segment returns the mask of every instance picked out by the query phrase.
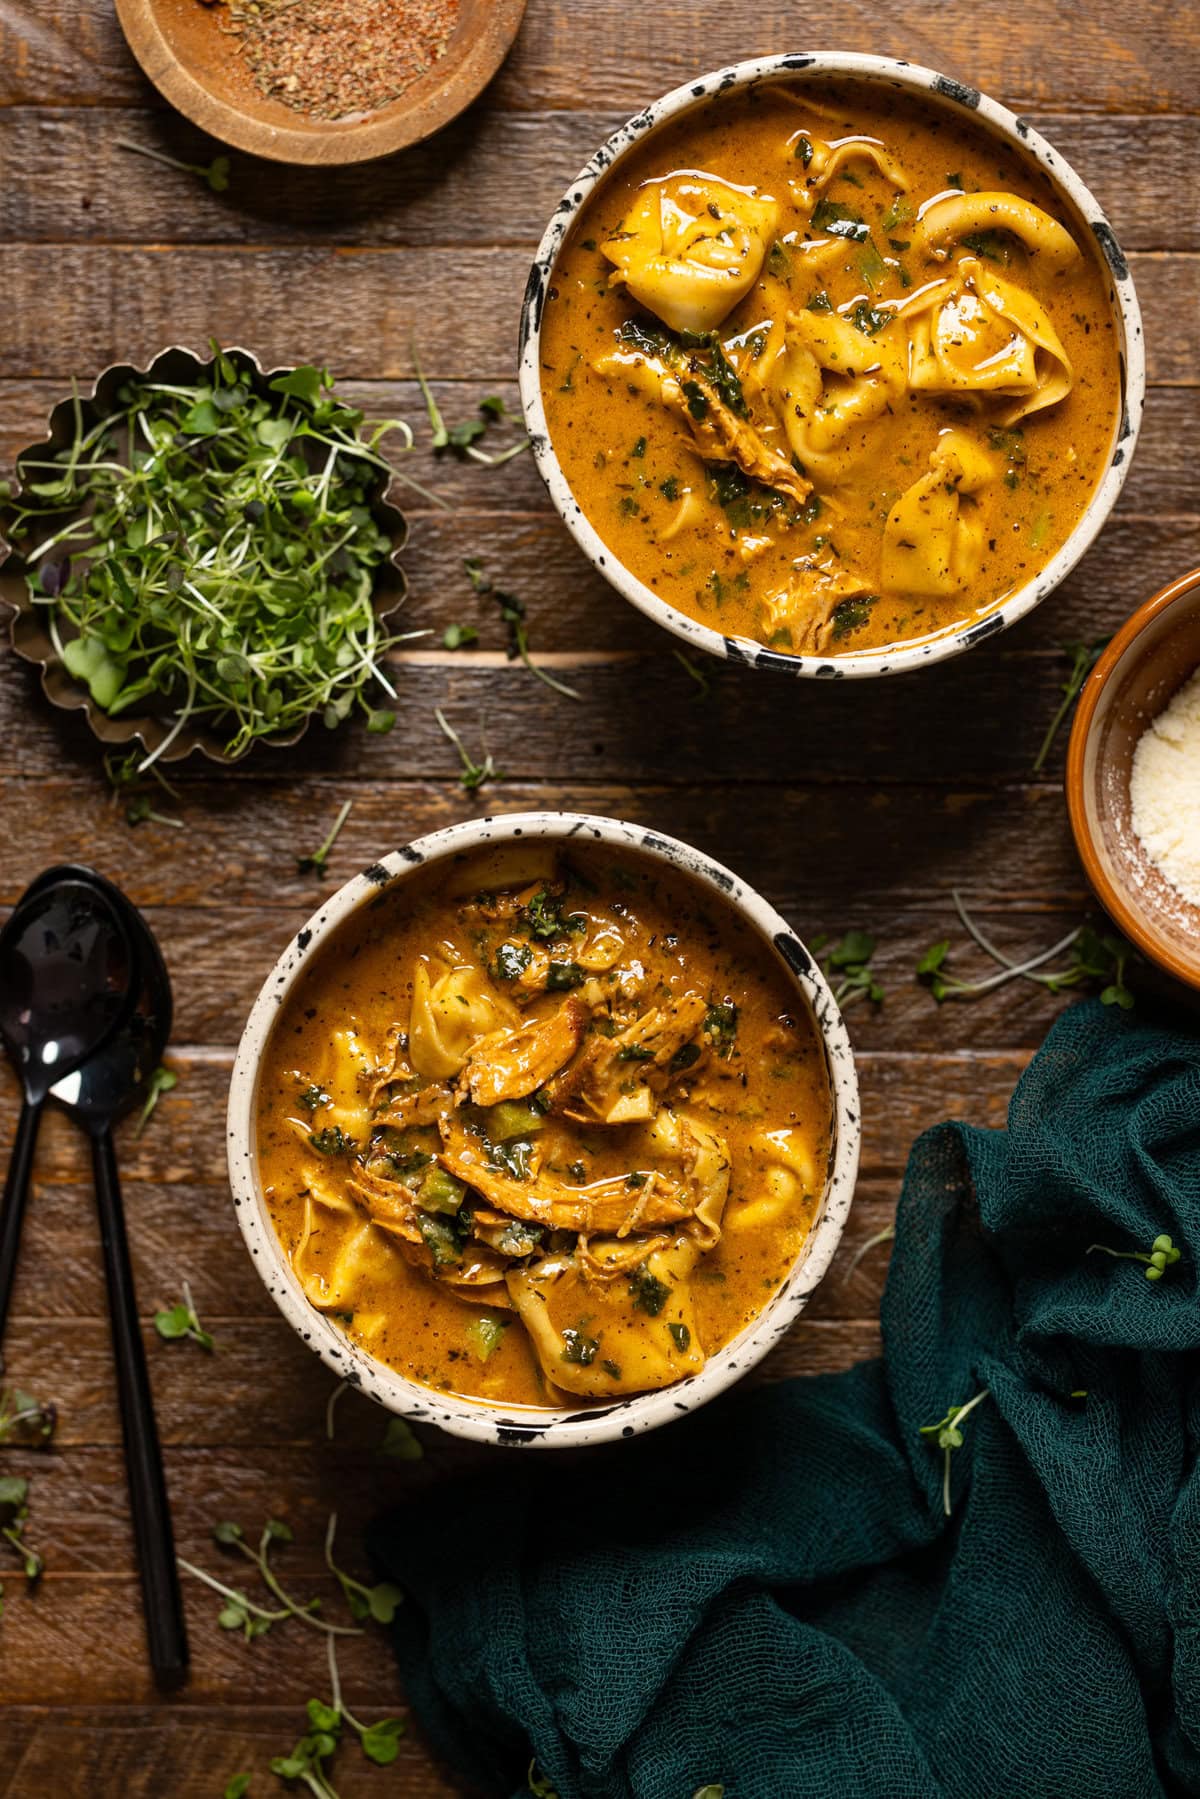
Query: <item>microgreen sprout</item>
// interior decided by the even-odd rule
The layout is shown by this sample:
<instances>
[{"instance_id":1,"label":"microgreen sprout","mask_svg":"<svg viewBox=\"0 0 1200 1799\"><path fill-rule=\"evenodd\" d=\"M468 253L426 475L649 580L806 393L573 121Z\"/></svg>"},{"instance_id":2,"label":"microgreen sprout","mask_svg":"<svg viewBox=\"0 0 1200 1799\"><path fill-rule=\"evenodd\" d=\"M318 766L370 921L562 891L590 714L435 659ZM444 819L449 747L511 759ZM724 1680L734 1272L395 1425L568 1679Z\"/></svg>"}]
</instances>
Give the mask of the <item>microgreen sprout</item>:
<instances>
[{"instance_id":1,"label":"microgreen sprout","mask_svg":"<svg viewBox=\"0 0 1200 1799\"><path fill-rule=\"evenodd\" d=\"M489 395L479 402L478 416L451 426L447 425L426 378L414 343L411 347L415 375L425 404L431 432L431 448L438 457L448 450L461 459L468 458L489 467L500 467L528 448L529 440L526 436L499 453L486 452L477 446L477 440L483 437L491 425L502 421L510 415L501 396Z\"/></svg>"},{"instance_id":2,"label":"microgreen sprout","mask_svg":"<svg viewBox=\"0 0 1200 1799\"><path fill-rule=\"evenodd\" d=\"M326 1565L339 1583L351 1614L358 1622L368 1618L385 1625L391 1623L403 1598L401 1590L393 1584L386 1582L368 1586L354 1579L336 1564L333 1553L337 1524L337 1513L331 1512L328 1522L325 1541L325 1555Z\"/></svg>"},{"instance_id":3,"label":"microgreen sprout","mask_svg":"<svg viewBox=\"0 0 1200 1799\"><path fill-rule=\"evenodd\" d=\"M104 773L113 791L114 804L125 796L125 820L132 826L145 822L152 822L173 828L184 829L183 821L155 810L150 794L138 790L146 785L138 772L142 757L141 749L135 748L122 756L114 752L105 753L103 760ZM152 781L173 798L178 799L178 793L162 775L158 767L154 766L148 772Z\"/></svg>"},{"instance_id":4,"label":"microgreen sprout","mask_svg":"<svg viewBox=\"0 0 1200 1799\"><path fill-rule=\"evenodd\" d=\"M691 1799L724 1799L725 1787L720 1784L708 1784L698 1789Z\"/></svg>"},{"instance_id":5,"label":"microgreen sprout","mask_svg":"<svg viewBox=\"0 0 1200 1799\"><path fill-rule=\"evenodd\" d=\"M388 1459L402 1461L417 1461L424 1457L424 1448L406 1420L394 1415L389 1421L379 1447L379 1454Z\"/></svg>"},{"instance_id":6,"label":"microgreen sprout","mask_svg":"<svg viewBox=\"0 0 1200 1799\"><path fill-rule=\"evenodd\" d=\"M233 1776L227 1784L222 1795L222 1799L244 1799L250 1787L252 1776L248 1773L242 1772Z\"/></svg>"},{"instance_id":7,"label":"microgreen sprout","mask_svg":"<svg viewBox=\"0 0 1200 1799\"><path fill-rule=\"evenodd\" d=\"M478 641L478 631L472 626L452 622L443 633L443 647L449 650L455 650Z\"/></svg>"},{"instance_id":8,"label":"microgreen sprout","mask_svg":"<svg viewBox=\"0 0 1200 1799\"><path fill-rule=\"evenodd\" d=\"M1062 685L1063 698L1048 727L1032 767L1032 773L1041 772L1056 737L1086 679L1109 641L1107 637L1088 643L1074 643L1063 646L1062 653L1072 658L1072 666L1067 679Z\"/></svg>"},{"instance_id":9,"label":"microgreen sprout","mask_svg":"<svg viewBox=\"0 0 1200 1799\"><path fill-rule=\"evenodd\" d=\"M352 809L353 801L348 800L343 803L327 835L318 849L297 859L298 873L314 872L324 875L328 857Z\"/></svg>"},{"instance_id":10,"label":"microgreen sprout","mask_svg":"<svg viewBox=\"0 0 1200 1799\"><path fill-rule=\"evenodd\" d=\"M1100 933L1087 925L1074 928L1049 948L1018 962L1000 951L971 916L957 891L952 897L959 917L972 940L998 965L998 972L973 982L956 976L947 965L952 945L947 937L930 946L919 959L915 972L939 1004L948 999L976 999L1020 977L1055 993L1089 982L1102 982L1101 1002L1128 1011L1135 1001L1124 977L1133 952L1125 941L1112 933ZM1066 967L1048 970L1044 967L1069 950L1070 959Z\"/></svg>"},{"instance_id":11,"label":"microgreen sprout","mask_svg":"<svg viewBox=\"0 0 1200 1799\"><path fill-rule=\"evenodd\" d=\"M960 1425L974 1409L989 1396L990 1390L985 1388L964 1405L950 1407L944 1417L934 1424L920 1428L920 1434L944 1452L943 1490L943 1506L946 1517L950 1517L952 1509L950 1493L951 1459L953 1451L961 1446L964 1441Z\"/></svg>"},{"instance_id":12,"label":"microgreen sprout","mask_svg":"<svg viewBox=\"0 0 1200 1799\"><path fill-rule=\"evenodd\" d=\"M16 1388L4 1388L0 1393L0 1444L18 1444L29 1447L43 1447L52 1440L57 1424L57 1409L51 1402L40 1401L32 1393Z\"/></svg>"},{"instance_id":13,"label":"microgreen sprout","mask_svg":"<svg viewBox=\"0 0 1200 1799\"><path fill-rule=\"evenodd\" d=\"M1171 1235L1164 1233L1155 1238L1149 1251L1121 1251L1099 1243L1089 1244L1087 1253L1103 1253L1115 1259L1130 1259L1143 1263L1145 1278L1155 1284L1162 1279L1165 1273L1181 1259L1181 1250L1174 1245Z\"/></svg>"},{"instance_id":14,"label":"microgreen sprout","mask_svg":"<svg viewBox=\"0 0 1200 1799\"><path fill-rule=\"evenodd\" d=\"M697 691L692 697L695 702L705 701L711 696L711 680L706 672L682 651L675 650L671 652L675 659L696 686Z\"/></svg>"},{"instance_id":15,"label":"microgreen sprout","mask_svg":"<svg viewBox=\"0 0 1200 1799\"><path fill-rule=\"evenodd\" d=\"M191 1340L207 1351L212 1352L214 1345L213 1337L201 1325L194 1304L189 1284L185 1280L182 1284L183 1298L171 1306L155 1312L155 1327L160 1337L166 1341Z\"/></svg>"},{"instance_id":16,"label":"microgreen sprout","mask_svg":"<svg viewBox=\"0 0 1200 1799\"><path fill-rule=\"evenodd\" d=\"M504 772L497 768L490 752L486 752L483 763L476 763L465 747L460 736L449 723L440 708L435 708L435 717L441 730L457 751L462 766L459 781L464 790L473 792L488 781L505 779Z\"/></svg>"},{"instance_id":17,"label":"microgreen sprout","mask_svg":"<svg viewBox=\"0 0 1200 1799\"><path fill-rule=\"evenodd\" d=\"M129 140L117 139L115 143L117 147L153 160L182 172L194 175L203 181L213 192L225 192L230 186L230 160L228 156L218 155L208 164L204 165L188 163L145 145L140 145Z\"/></svg>"},{"instance_id":18,"label":"microgreen sprout","mask_svg":"<svg viewBox=\"0 0 1200 1799\"><path fill-rule=\"evenodd\" d=\"M464 568L474 592L481 597L491 599L498 607L501 620L506 626L508 637L506 652L509 660L520 659L530 673L548 687L566 697L577 700L581 697L577 690L557 679L531 660L525 623L525 605L517 597L495 587L485 574L478 558L464 558Z\"/></svg>"},{"instance_id":19,"label":"microgreen sprout","mask_svg":"<svg viewBox=\"0 0 1200 1799\"><path fill-rule=\"evenodd\" d=\"M536 1759L530 1761L527 1773L527 1787L532 1799L559 1799L559 1795L538 1766Z\"/></svg>"},{"instance_id":20,"label":"microgreen sprout","mask_svg":"<svg viewBox=\"0 0 1200 1799\"><path fill-rule=\"evenodd\" d=\"M875 978L870 965L876 949L876 940L870 933L852 929L825 955L825 972L832 985L835 1002L841 1006L865 996L875 1005L882 1004L885 996L883 988ZM822 948L824 939L817 939L814 948Z\"/></svg>"},{"instance_id":21,"label":"microgreen sprout","mask_svg":"<svg viewBox=\"0 0 1200 1799\"><path fill-rule=\"evenodd\" d=\"M894 1240L895 1234L895 1222L888 1224L861 1244L847 1266L843 1278L846 1282L852 1278L860 1264L870 1251L884 1243Z\"/></svg>"},{"instance_id":22,"label":"microgreen sprout","mask_svg":"<svg viewBox=\"0 0 1200 1799\"><path fill-rule=\"evenodd\" d=\"M31 598L67 671L111 718L149 710L168 727L161 741L135 768L143 776L189 726L213 733L228 758L240 757L254 742L296 733L315 712L333 729L356 707L371 715L376 683L394 698L382 658L401 637L386 635L372 601L373 578L393 548L371 510L380 488L395 472L378 447L393 430L411 450L409 427L386 420L364 434L362 414L341 404L327 370L305 366L265 383L243 358L216 350L208 371L191 384L136 378L118 388L113 409L90 424L77 396L70 442L20 459L23 493L4 510L3 531L17 546Z\"/></svg>"},{"instance_id":23,"label":"microgreen sprout","mask_svg":"<svg viewBox=\"0 0 1200 1799\"><path fill-rule=\"evenodd\" d=\"M134 1131L134 1138L140 1138L157 1107L161 1096L172 1091L178 1086L179 1074L160 1064L150 1076L144 1104Z\"/></svg>"},{"instance_id":24,"label":"microgreen sprout","mask_svg":"<svg viewBox=\"0 0 1200 1799\"><path fill-rule=\"evenodd\" d=\"M224 1629L241 1629L248 1638L262 1634L276 1622L292 1617L324 1633L341 1636L363 1634L356 1626L338 1625L316 1615L321 1607L320 1598L314 1598L302 1604L282 1586L270 1562L270 1547L276 1543L289 1543L294 1539L290 1528L281 1520L269 1519L262 1530L256 1549L246 1541L240 1525L225 1520L213 1528L213 1538L219 1545L240 1552L254 1567L273 1598L278 1602L277 1608L267 1608L250 1599L247 1595L180 1557L178 1564L226 1600L217 1620Z\"/></svg>"},{"instance_id":25,"label":"microgreen sprout","mask_svg":"<svg viewBox=\"0 0 1200 1799\"><path fill-rule=\"evenodd\" d=\"M27 1582L32 1585L37 1581L43 1570L42 1557L25 1541L24 1530L28 1517L28 1481L23 1477L0 1477L0 1538L9 1545L18 1558Z\"/></svg>"}]
</instances>

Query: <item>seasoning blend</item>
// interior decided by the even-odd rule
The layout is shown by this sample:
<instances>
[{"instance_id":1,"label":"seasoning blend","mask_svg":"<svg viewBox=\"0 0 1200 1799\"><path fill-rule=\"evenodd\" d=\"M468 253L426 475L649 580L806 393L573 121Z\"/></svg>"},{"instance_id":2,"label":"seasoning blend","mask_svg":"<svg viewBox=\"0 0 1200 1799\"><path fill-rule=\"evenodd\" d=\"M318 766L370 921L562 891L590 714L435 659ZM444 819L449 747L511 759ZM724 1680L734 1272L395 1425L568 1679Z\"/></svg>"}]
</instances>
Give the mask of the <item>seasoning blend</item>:
<instances>
[{"instance_id":1,"label":"seasoning blend","mask_svg":"<svg viewBox=\"0 0 1200 1799\"><path fill-rule=\"evenodd\" d=\"M1200 669L1196 670L1143 733L1136 747L1132 764L1130 793L1133 827L1149 859L1185 902L1200 908Z\"/></svg>"},{"instance_id":2,"label":"seasoning blend","mask_svg":"<svg viewBox=\"0 0 1200 1799\"><path fill-rule=\"evenodd\" d=\"M342 120L376 111L398 98L443 57L458 22L461 0L337 0L229 0L228 32L239 40L238 46L261 94L315 120Z\"/></svg>"}]
</instances>

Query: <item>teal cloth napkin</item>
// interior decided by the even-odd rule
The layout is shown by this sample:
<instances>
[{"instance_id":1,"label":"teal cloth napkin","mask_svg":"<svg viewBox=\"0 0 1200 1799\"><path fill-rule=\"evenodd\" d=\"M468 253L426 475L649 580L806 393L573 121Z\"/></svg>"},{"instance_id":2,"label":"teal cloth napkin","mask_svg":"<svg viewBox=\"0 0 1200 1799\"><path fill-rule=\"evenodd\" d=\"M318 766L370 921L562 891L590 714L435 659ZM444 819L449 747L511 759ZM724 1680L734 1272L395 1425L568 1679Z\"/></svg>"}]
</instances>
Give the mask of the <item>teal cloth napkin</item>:
<instances>
[{"instance_id":1,"label":"teal cloth napkin","mask_svg":"<svg viewBox=\"0 0 1200 1799\"><path fill-rule=\"evenodd\" d=\"M687 1799L705 1783L722 1783L726 1799L1118 1799L1200 1792L1200 1304L1200 1038L1089 1002L1063 1015L1017 1088L1003 1133L946 1123L920 1137L909 1160L882 1314L884 1359L840 1374L739 1391L656 1434L562 1460L549 1452L496 1452L493 1466L379 1520L369 1536L373 1560L409 1594L394 1631L406 1690L437 1751L484 1794L521 1793L531 1753L562 1799ZM943 1512L943 1454L920 1430L986 1388L951 1455L952 1516ZM1145 1250L1166 1231L1183 1255L1155 1284L1139 1262L1086 1253L1091 1243Z\"/></svg>"}]
</instances>

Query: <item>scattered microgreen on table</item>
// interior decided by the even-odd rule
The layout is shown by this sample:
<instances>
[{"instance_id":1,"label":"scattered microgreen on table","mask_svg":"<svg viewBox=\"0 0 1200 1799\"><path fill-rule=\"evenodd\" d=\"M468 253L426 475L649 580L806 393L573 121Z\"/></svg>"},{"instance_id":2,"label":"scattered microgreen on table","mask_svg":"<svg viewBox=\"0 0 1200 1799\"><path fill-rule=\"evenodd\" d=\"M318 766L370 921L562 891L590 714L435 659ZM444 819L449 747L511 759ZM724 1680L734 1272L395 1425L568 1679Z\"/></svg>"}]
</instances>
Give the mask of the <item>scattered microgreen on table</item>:
<instances>
[{"instance_id":1,"label":"scattered microgreen on table","mask_svg":"<svg viewBox=\"0 0 1200 1799\"><path fill-rule=\"evenodd\" d=\"M178 1087L179 1079L178 1073L160 1064L152 1073L147 1089L145 1100L134 1131L135 1139L141 1137L155 1111L162 1096Z\"/></svg>"},{"instance_id":2,"label":"scattered microgreen on table","mask_svg":"<svg viewBox=\"0 0 1200 1799\"><path fill-rule=\"evenodd\" d=\"M557 679L532 662L525 623L525 605L515 596L495 587L484 573L481 561L477 558L464 558L464 568L475 594L495 602L508 636L506 652L510 661L519 658L534 677L561 695L576 700L581 697L575 689Z\"/></svg>"},{"instance_id":3,"label":"scattered microgreen on table","mask_svg":"<svg viewBox=\"0 0 1200 1799\"><path fill-rule=\"evenodd\" d=\"M408 1462L424 1459L424 1448L406 1420L395 1415L389 1420L379 1447L379 1454L386 1459Z\"/></svg>"},{"instance_id":4,"label":"scattered microgreen on table","mask_svg":"<svg viewBox=\"0 0 1200 1799\"><path fill-rule=\"evenodd\" d=\"M325 1542L325 1558L327 1566L338 1582L351 1615L359 1622L369 1618L381 1624L390 1624L403 1598L401 1590L392 1583L382 1582L370 1587L356 1580L337 1565L333 1553L337 1527L337 1513L332 1511L328 1521Z\"/></svg>"},{"instance_id":5,"label":"scattered microgreen on table","mask_svg":"<svg viewBox=\"0 0 1200 1799\"><path fill-rule=\"evenodd\" d=\"M53 1403L40 1400L30 1392L17 1388L4 1388L0 1393L0 1445L44 1447L53 1437L57 1423L57 1411Z\"/></svg>"},{"instance_id":6,"label":"scattered microgreen on table","mask_svg":"<svg viewBox=\"0 0 1200 1799\"><path fill-rule=\"evenodd\" d=\"M155 1311L155 1327L159 1336L166 1341L191 1340L207 1351L212 1352L214 1348L214 1340L210 1333L203 1329L197 1314L189 1285L185 1280L182 1285L183 1298L171 1306Z\"/></svg>"},{"instance_id":7,"label":"scattered microgreen on table","mask_svg":"<svg viewBox=\"0 0 1200 1799\"><path fill-rule=\"evenodd\" d=\"M427 380L414 345L412 349L414 369L426 408L431 434L431 447L435 455L441 455L448 451L461 458L467 458L486 466L498 468L528 448L529 440L526 436L499 452L488 452L479 447L478 442L492 426L508 418L508 410L500 395L488 395L480 401L475 416L453 425L447 425Z\"/></svg>"},{"instance_id":8,"label":"scattered microgreen on table","mask_svg":"<svg viewBox=\"0 0 1200 1799\"><path fill-rule=\"evenodd\" d=\"M853 930L848 932L825 955L823 967L837 1005L844 1006L863 996L876 1005L882 1004L885 997L884 990L872 972L871 964L877 946L874 936L864 931ZM815 950L823 949L827 940L819 936L810 946Z\"/></svg>"},{"instance_id":9,"label":"scattered microgreen on table","mask_svg":"<svg viewBox=\"0 0 1200 1799\"><path fill-rule=\"evenodd\" d=\"M950 1491L951 1469L951 1458L954 1450L962 1446L963 1440L961 1424L979 1404L989 1396L990 1390L985 1388L964 1405L950 1407L944 1417L935 1424L921 1428L920 1434L943 1451L944 1459L943 1486L942 1492L944 1513L949 1518L952 1510Z\"/></svg>"},{"instance_id":10,"label":"scattered microgreen on table","mask_svg":"<svg viewBox=\"0 0 1200 1799\"><path fill-rule=\"evenodd\" d=\"M31 1585L36 1583L43 1570L43 1559L25 1540L24 1531L28 1516L28 1481L23 1477L0 1476L0 1537L16 1555L27 1582ZM0 1586L0 1610L3 1591Z\"/></svg>"},{"instance_id":11,"label":"scattered microgreen on table","mask_svg":"<svg viewBox=\"0 0 1200 1799\"><path fill-rule=\"evenodd\" d=\"M398 432L409 450L412 432L398 421L383 421L363 437L364 417L337 398L329 371L304 366L264 384L245 359L216 351L208 374L188 384L137 378L118 389L115 409L89 425L77 396L70 442L19 461L23 493L4 509L3 527L23 561L30 595L67 670L109 718L150 714L166 727L164 738L136 767L144 775L187 727L206 729L233 760L257 741L295 733L316 713L333 729L357 707L371 716L376 684L395 698L381 661L400 636L388 636L371 602L374 579L393 547L373 514L374 496L394 471L378 449L386 433Z\"/></svg>"},{"instance_id":12,"label":"scattered microgreen on table","mask_svg":"<svg viewBox=\"0 0 1200 1799\"><path fill-rule=\"evenodd\" d=\"M1149 1251L1121 1251L1099 1243L1090 1244L1086 1253L1102 1253L1114 1259L1130 1259L1144 1264L1144 1276L1149 1282L1156 1283L1181 1259L1181 1250L1174 1245L1171 1235L1164 1233L1155 1238Z\"/></svg>"},{"instance_id":13,"label":"scattered microgreen on table","mask_svg":"<svg viewBox=\"0 0 1200 1799\"><path fill-rule=\"evenodd\" d=\"M199 178L214 192L224 192L229 188L231 167L229 156L217 154L208 165L188 163L148 146L135 143L129 140L115 139L115 145L120 149L137 154L179 171Z\"/></svg>"},{"instance_id":14,"label":"scattered microgreen on table","mask_svg":"<svg viewBox=\"0 0 1200 1799\"><path fill-rule=\"evenodd\" d=\"M682 651L675 650L671 653L698 690L692 697L694 701L707 701L711 695L711 680L709 674Z\"/></svg>"},{"instance_id":15,"label":"scattered microgreen on table","mask_svg":"<svg viewBox=\"0 0 1200 1799\"><path fill-rule=\"evenodd\" d=\"M865 1241L857 1250L848 1264L843 1277L844 1281L850 1281L862 1261L870 1251L884 1243L894 1240L895 1234L895 1223L891 1222Z\"/></svg>"},{"instance_id":16,"label":"scattered microgreen on table","mask_svg":"<svg viewBox=\"0 0 1200 1799\"><path fill-rule=\"evenodd\" d=\"M1062 653L1072 658L1071 669L1067 679L1062 685L1063 699L1050 722L1032 767L1032 772L1038 773L1042 770L1056 737L1089 674L1109 641L1107 637L1088 643L1074 643L1064 646Z\"/></svg>"},{"instance_id":17,"label":"scattered microgreen on table","mask_svg":"<svg viewBox=\"0 0 1200 1799\"><path fill-rule=\"evenodd\" d=\"M298 873L315 872L324 876L328 857L352 809L353 801L347 800L342 805L327 835L315 852L297 858Z\"/></svg>"},{"instance_id":18,"label":"scattered microgreen on table","mask_svg":"<svg viewBox=\"0 0 1200 1799\"><path fill-rule=\"evenodd\" d=\"M461 765L459 782L466 792L473 792L488 781L498 781L506 778L501 770L497 768L490 752L485 752L483 763L477 763L467 750L460 736L451 725L440 708L435 708L435 717L440 729L457 751Z\"/></svg>"},{"instance_id":19,"label":"scattered microgreen on table","mask_svg":"<svg viewBox=\"0 0 1200 1799\"><path fill-rule=\"evenodd\" d=\"M1048 948L1019 961L1005 955L988 938L970 914L957 891L952 896L956 910L969 936L998 966L997 972L974 981L955 975L948 965L952 950L950 939L942 939L927 948L916 965L915 976L927 987L935 1001L977 999L1016 979L1026 979L1054 994L1087 983L1100 983L1102 1003L1128 1010L1134 1005L1134 996L1124 978L1134 953L1129 945L1113 932L1099 932L1089 925L1077 926ZM1070 959L1065 967L1046 970L1046 965L1069 951Z\"/></svg>"}]
</instances>

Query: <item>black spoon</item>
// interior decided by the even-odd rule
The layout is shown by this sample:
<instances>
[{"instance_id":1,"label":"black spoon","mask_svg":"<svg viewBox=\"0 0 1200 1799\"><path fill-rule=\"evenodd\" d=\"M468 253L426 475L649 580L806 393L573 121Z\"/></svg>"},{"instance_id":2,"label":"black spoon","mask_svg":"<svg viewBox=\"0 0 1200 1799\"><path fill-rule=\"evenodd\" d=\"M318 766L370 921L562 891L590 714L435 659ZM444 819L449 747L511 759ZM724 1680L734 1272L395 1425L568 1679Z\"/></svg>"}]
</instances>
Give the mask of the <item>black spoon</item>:
<instances>
[{"instance_id":1,"label":"black spoon","mask_svg":"<svg viewBox=\"0 0 1200 1799\"><path fill-rule=\"evenodd\" d=\"M118 895L142 972L136 1004L130 1014L93 1055L55 1084L50 1093L82 1126L92 1140L93 1163L112 1327L132 1521L142 1582L144 1612L152 1667L162 1685L177 1685L188 1665L188 1649L169 1507L138 1314L111 1129L115 1120L143 1097L169 1038L172 1016L171 988L162 955L145 919L123 896Z\"/></svg>"},{"instance_id":2,"label":"black spoon","mask_svg":"<svg viewBox=\"0 0 1200 1799\"><path fill-rule=\"evenodd\" d=\"M109 1037L136 1005L140 976L138 956L123 898L105 884L91 881L87 871L67 867L49 870L31 885L0 932L0 1033L19 1071L24 1097L0 1208L0 1335L2 1339L11 1297L18 1245L41 1112L51 1084L74 1070Z\"/></svg>"}]
</instances>

